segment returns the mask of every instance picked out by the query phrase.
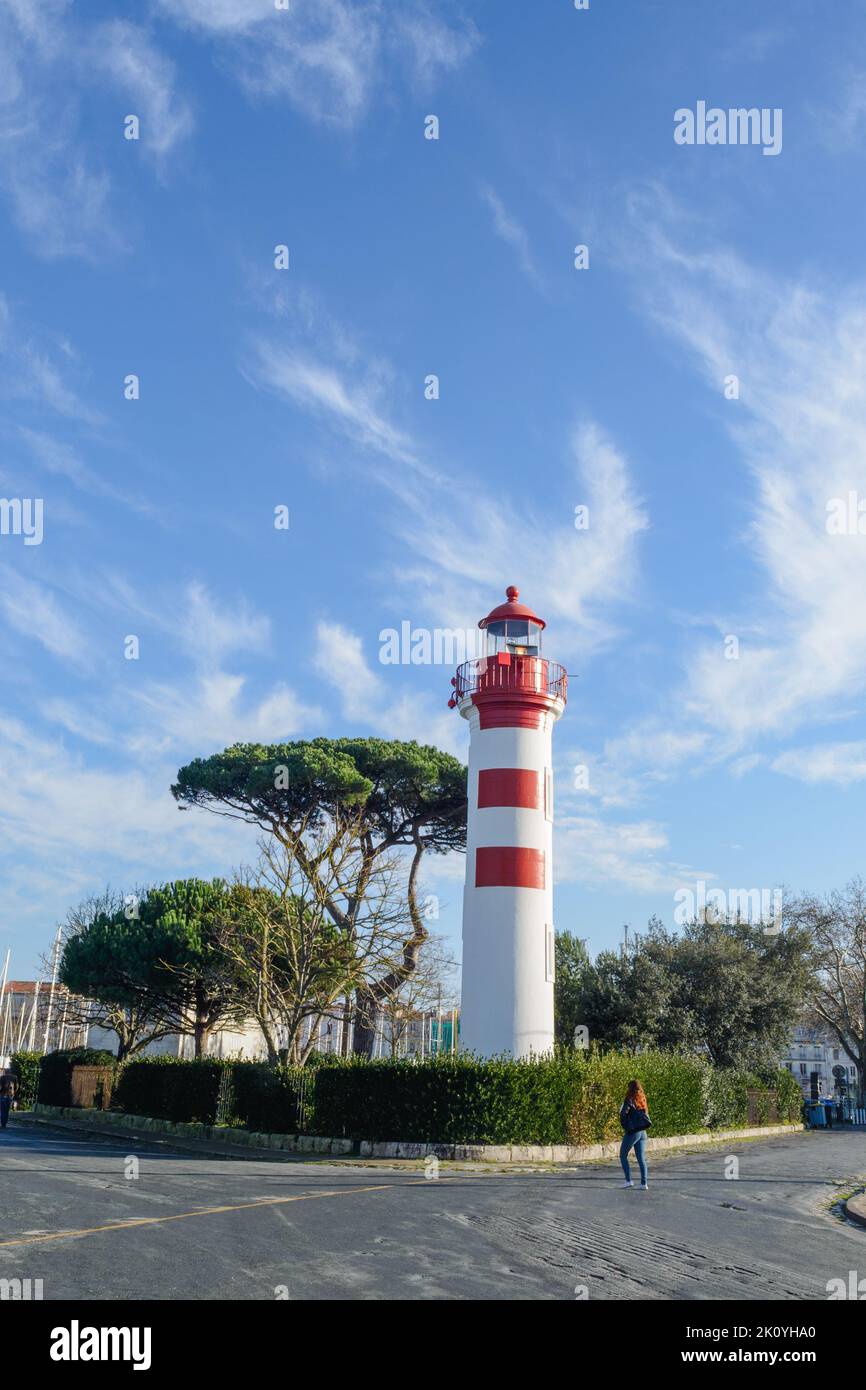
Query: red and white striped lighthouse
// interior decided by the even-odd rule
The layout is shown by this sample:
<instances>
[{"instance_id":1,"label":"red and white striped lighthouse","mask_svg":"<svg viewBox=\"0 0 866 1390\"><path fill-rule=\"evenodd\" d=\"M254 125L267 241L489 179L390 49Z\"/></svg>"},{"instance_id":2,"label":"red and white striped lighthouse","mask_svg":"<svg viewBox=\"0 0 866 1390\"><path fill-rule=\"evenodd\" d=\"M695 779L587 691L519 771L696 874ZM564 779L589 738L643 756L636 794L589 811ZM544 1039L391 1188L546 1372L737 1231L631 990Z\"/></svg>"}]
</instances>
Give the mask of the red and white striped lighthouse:
<instances>
[{"instance_id":1,"label":"red and white striped lighthouse","mask_svg":"<svg viewBox=\"0 0 866 1390\"><path fill-rule=\"evenodd\" d=\"M554 1041L553 985L554 953L552 854L553 806L552 729L565 707L568 677L562 667L541 657L543 620L518 601L519 591L513 585L506 590L507 601L478 623L487 635L487 655L460 665L451 702L470 724L466 882L464 891L461 1048L485 1055L505 1053L524 1058L550 1051Z\"/></svg>"}]
</instances>

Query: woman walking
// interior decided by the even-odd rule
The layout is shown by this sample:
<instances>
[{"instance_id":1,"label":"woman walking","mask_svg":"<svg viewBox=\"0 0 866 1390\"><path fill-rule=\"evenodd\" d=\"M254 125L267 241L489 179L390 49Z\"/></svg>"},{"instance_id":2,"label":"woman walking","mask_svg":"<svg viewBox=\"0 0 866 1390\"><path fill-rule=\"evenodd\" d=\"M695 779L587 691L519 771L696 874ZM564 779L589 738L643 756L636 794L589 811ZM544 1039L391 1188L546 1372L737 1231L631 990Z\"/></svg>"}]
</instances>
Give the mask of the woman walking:
<instances>
[{"instance_id":1,"label":"woman walking","mask_svg":"<svg viewBox=\"0 0 866 1390\"><path fill-rule=\"evenodd\" d=\"M9 1113L18 1091L18 1080L14 1072L3 1070L0 1074L0 1129L6 1129Z\"/></svg>"},{"instance_id":2,"label":"woman walking","mask_svg":"<svg viewBox=\"0 0 866 1390\"><path fill-rule=\"evenodd\" d=\"M633 1187L628 1157L629 1150L633 1147L638 1164L641 1178L640 1190L648 1190L648 1175L645 1155L646 1133L651 1124L648 1112L647 1100L639 1079L632 1079L629 1083L627 1093L620 1111L620 1118L624 1131L620 1149L620 1158L625 1178L624 1187Z\"/></svg>"}]
</instances>

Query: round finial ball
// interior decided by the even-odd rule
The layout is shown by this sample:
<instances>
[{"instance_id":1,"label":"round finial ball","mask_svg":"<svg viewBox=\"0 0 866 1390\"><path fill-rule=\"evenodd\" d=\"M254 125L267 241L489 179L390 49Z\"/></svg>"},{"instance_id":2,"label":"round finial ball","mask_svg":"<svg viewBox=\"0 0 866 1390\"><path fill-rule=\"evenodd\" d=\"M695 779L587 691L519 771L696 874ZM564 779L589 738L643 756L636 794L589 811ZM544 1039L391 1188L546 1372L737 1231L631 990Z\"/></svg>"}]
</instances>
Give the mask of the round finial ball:
<instances>
[{"instance_id":1,"label":"round finial ball","mask_svg":"<svg viewBox=\"0 0 866 1390\"><path fill-rule=\"evenodd\" d=\"M519 590L515 585L510 585L506 590L506 596L509 601L513 602L517 600L519 596Z\"/></svg>"}]
</instances>

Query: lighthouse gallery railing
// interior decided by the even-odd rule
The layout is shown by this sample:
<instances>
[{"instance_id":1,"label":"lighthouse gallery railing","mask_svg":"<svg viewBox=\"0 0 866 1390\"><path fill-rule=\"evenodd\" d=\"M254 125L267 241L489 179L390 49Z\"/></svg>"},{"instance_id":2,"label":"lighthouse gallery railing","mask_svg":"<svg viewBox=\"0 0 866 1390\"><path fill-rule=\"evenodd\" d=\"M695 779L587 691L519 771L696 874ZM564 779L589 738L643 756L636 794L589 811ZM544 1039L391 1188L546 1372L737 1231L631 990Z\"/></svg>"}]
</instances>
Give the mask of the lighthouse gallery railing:
<instances>
[{"instance_id":1,"label":"lighthouse gallery railing","mask_svg":"<svg viewBox=\"0 0 866 1390\"><path fill-rule=\"evenodd\" d=\"M567 673L561 665L543 658L508 654L504 660L502 655L487 656L465 662L458 667L455 683L455 695L458 700L474 693L498 690L527 691L565 700L567 693Z\"/></svg>"}]
</instances>

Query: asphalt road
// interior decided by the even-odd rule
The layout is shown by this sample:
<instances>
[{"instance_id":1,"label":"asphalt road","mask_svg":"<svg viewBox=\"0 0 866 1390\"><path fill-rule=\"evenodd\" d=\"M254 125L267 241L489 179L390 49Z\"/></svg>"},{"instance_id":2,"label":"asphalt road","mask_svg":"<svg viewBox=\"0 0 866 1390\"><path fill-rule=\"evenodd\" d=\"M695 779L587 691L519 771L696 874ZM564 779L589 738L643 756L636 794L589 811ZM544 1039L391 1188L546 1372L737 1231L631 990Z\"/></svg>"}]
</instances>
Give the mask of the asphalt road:
<instances>
[{"instance_id":1,"label":"asphalt road","mask_svg":"<svg viewBox=\"0 0 866 1390\"><path fill-rule=\"evenodd\" d=\"M590 1299L826 1300L828 1279L866 1276L866 1230L848 1225L829 1210L838 1194L866 1181L866 1132L818 1132L653 1160L649 1192L622 1189L619 1165L585 1166L563 1172L481 1173L441 1169L439 1180L427 1180L422 1171L344 1164L273 1161L227 1161L112 1140L91 1139L13 1121L0 1136L0 1279L42 1279L44 1300L214 1299L574 1299L583 1288ZM731 1154L739 1158L739 1178L726 1178ZM138 1159L138 1177L125 1177L130 1154Z\"/></svg>"}]
</instances>

